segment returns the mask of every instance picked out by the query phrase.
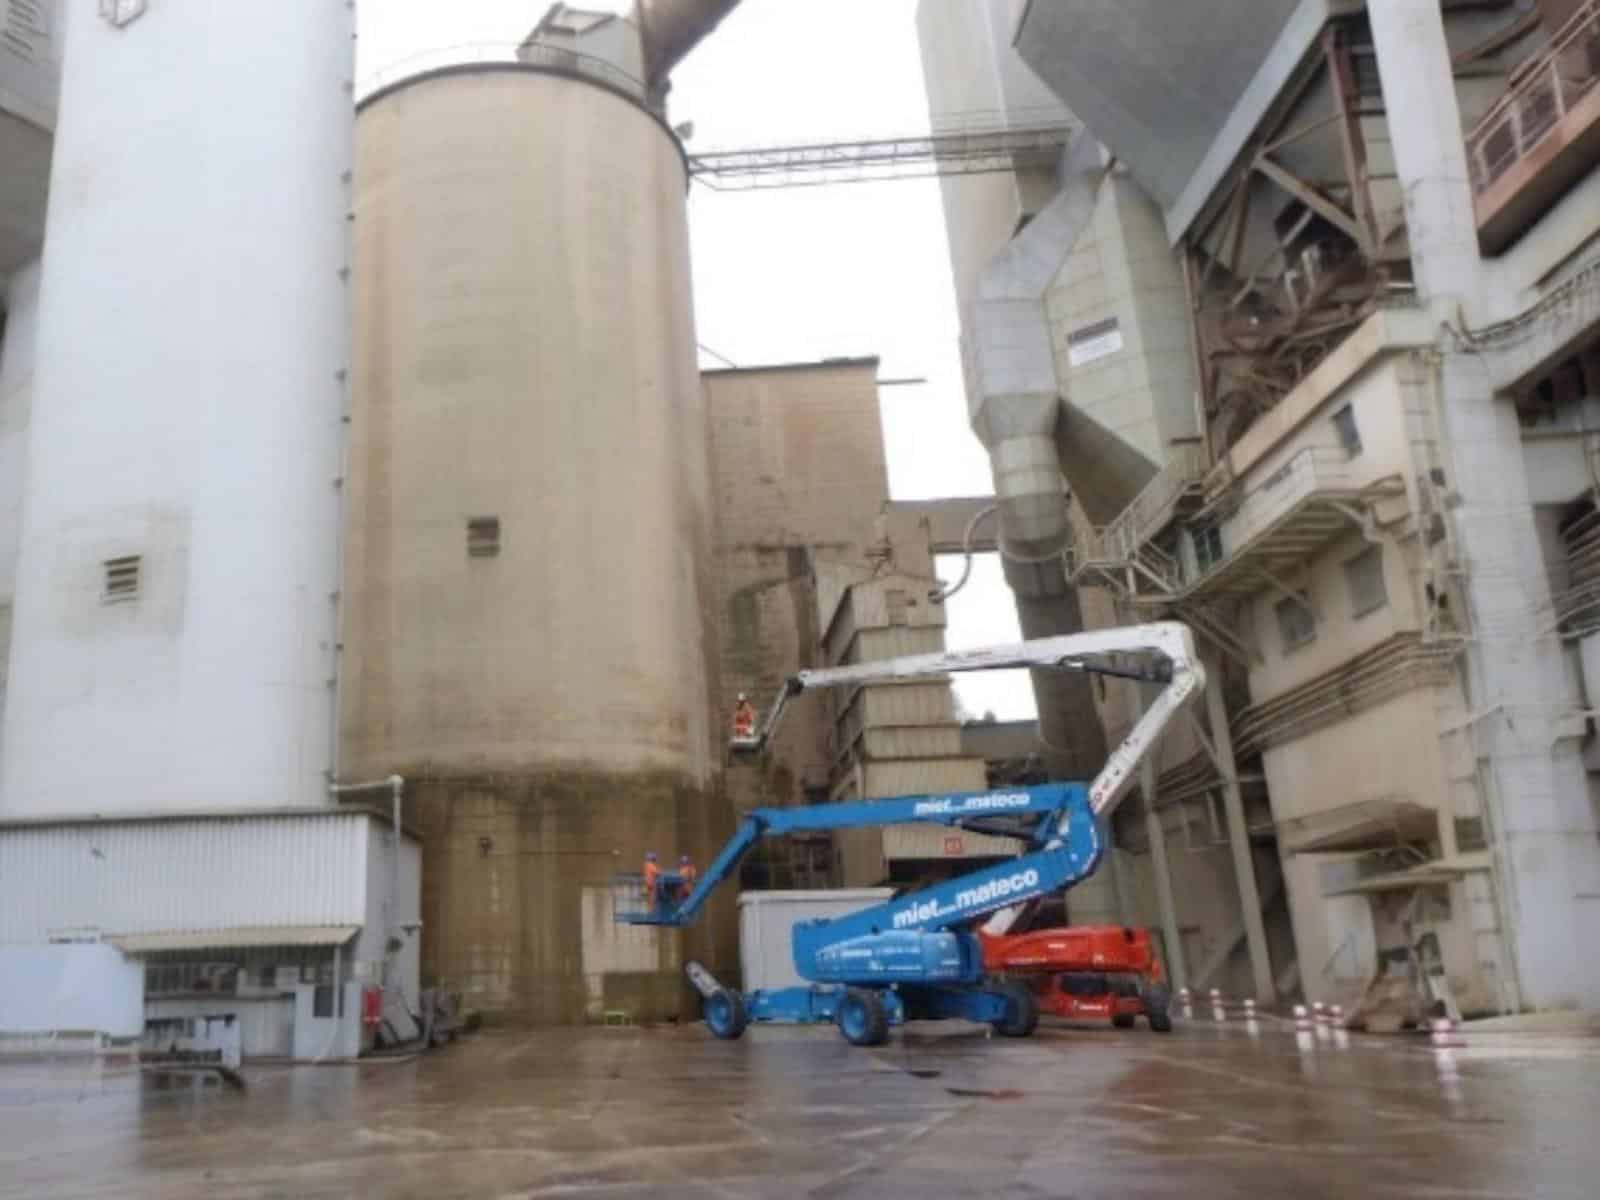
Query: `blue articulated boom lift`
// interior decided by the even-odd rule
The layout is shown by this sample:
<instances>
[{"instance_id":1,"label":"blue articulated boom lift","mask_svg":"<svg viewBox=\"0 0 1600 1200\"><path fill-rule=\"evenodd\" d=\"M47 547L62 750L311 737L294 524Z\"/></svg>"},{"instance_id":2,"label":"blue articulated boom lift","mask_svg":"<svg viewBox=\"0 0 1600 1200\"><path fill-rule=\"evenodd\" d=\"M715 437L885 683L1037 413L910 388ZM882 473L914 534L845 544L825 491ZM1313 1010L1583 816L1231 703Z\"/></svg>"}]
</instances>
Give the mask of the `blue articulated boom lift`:
<instances>
[{"instance_id":1,"label":"blue articulated boom lift","mask_svg":"<svg viewBox=\"0 0 1600 1200\"><path fill-rule=\"evenodd\" d=\"M1163 683L1163 690L1091 783L1056 783L1008 790L902 797L801 807L753 809L686 896L676 875L661 874L650 896L632 876L617 890L616 921L640 925L679 927L693 921L714 889L735 873L740 859L763 837L810 831L930 823L1017 838L1026 845L1018 857L842 917L801 923L792 930L792 951L797 972L809 985L743 993L722 985L698 963L687 964L688 977L703 997L706 1024L718 1038L739 1038L750 1021L835 1022L847 1040L858 1045L881 1044L891 1026L907 1020L957 1017L990 1024L1003 1036L1029 1036L1038 1022L1038 1005L1026 985L985 976L982 950L971 924L985 916L990 932L1005 933L1029 902L1071 887L1094 872L1103 851L1097 822L1119 800L1138 764L1179 709L1205 682L1188 628L1179 623L1161 623L1043 639L987 649L906 657L799 673L788 681L757 736L734 741L735 753L759 753L772 737L788 701L804 691L970 671L1030 667L1089 672Z\"/></svg>"}]
</instances>

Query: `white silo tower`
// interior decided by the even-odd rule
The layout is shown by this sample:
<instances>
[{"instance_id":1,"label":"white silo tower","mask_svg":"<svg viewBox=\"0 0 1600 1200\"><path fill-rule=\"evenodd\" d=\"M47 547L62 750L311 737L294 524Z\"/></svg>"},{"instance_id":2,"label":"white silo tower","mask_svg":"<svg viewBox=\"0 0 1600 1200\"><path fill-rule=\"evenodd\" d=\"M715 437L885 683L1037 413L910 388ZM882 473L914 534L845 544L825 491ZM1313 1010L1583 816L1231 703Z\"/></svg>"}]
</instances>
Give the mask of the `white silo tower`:
<instances>
[{"instance_id":1,"label":"white silo tower","mask_svg":"<svg viewBox=\"0 0 1600 1200\"><path fill-rule=\"evenodd\" d=\"M282 0L269 4L70 4L38 322L37 359L4 745L0 817L324 804L330 756L343 373L347 352L347 219L351 141L352 9L326 0Z\"/></svg>"}]
</instances>

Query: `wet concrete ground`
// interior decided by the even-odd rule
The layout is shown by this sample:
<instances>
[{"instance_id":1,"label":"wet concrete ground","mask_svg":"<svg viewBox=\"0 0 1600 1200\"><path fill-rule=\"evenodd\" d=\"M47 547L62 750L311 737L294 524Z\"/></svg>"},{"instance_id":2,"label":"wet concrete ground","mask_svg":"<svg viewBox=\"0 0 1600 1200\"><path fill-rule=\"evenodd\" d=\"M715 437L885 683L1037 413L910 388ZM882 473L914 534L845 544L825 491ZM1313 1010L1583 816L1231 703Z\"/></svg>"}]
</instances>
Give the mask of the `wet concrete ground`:
<instances>
[{"instance_id":1,"label":"wet concrete ground","mask_svg":"<svg viewBox=\"0 0 1600 1200\"><path fill-rule=\"evenodd\" d=\"M970 1027L930 1027L873 1052L850 1048L830 1029L761 1028L737 1043L716 1042L697 1027L654 1031L593 1029L483 1034L420 1060L355 1066L247 1067L248 1090L158 1085L128 1068L80 1060L0 1062L0 1197L159 1197L182 1200L318 1196L471 1197L1154 1197L1594 1197L1600 1194L1600 1040L1563 1035L1481 1035L1465 1049L1439 1053L1419 1039L1314 1040L1306 1050L1284 1026L1269 1024L1254 1038L1241 1026L1193 1022L1169 1037L1099 1028L1048 1028L1024 1043L970 1036Z\"/></svg>"}]
</instances>

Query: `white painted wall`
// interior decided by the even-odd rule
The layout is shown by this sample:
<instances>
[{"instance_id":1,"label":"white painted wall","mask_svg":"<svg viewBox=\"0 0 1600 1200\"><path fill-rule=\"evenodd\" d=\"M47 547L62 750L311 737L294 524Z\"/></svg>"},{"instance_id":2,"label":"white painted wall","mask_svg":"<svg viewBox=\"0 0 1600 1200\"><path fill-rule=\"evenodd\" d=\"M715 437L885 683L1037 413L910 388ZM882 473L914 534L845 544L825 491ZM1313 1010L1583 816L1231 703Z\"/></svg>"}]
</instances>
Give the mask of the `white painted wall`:
<instances>
[{"instance_id":1,"label":"white painted wall","mask_svg":"<svg viewBox=\"0 0 1600 1200\"><path fill-rule=\"evenodd\" d=\"M0 47L0 114L14 114L47 131L53 124L56 112L62 42L61 33L65 19L62 0L34 0L30 6L12 5L0 14L0 28L6 35L6 44Z\"/></svg>"},{"instance_id":2,"label":"white painted wall","mask_svg":"<svg viewBox=\"0 0 1600 1200\"><path fill-rule=\"evenodd\" d=\"M0 947L0 1035L42 1034L57 1031L90 1031L121 1038L137 1036L143 1029L144 965L125 958L115 947L101 944L64 944Z\"/></svg>"},{"instance_id":3,"label":"white painted wall","mask_svg":"<svg viewBox=\"0 0 1600 1200\"><path fill-rule=\"evenodd\" d=\"M365 866L365 919L350 956L354 960L348 964L351 976L362 984L377 985L385 982L398 987L413 1010L419 1005L420 943L425 934L420 928L409 934L400 933L404 940L385 978L386 945L392 928L420 921L421 847L415 838L402 835L399 847L398 895L391 907L394 843L389 823L378 819L368 819L363 851Z\"/></svg>"},{"instance_id":4,"label":"white painted wall","mask_svg":"<svg viewBox=\"0 0 1600 1200\"><path fill-rule=\"evenodd\" d=\"M804 985L794 963L792 932L797 923L819 919L836 919L890 899L894 890L886 888L860 888L829 891L792 891L746 892L739 896L740 952L743 969L743 991Z\"/></svg>"},{"instance_id":5,"label":"white painted wall","mask_svg":"<svg viewBox=\"0 0 1600 1200\"><path fill-rule=\"evenodd\" d=\"M332 596L336 586L336 476L347 339L345 287L347 180L351 157L352 9L315 0L255 5L244 23L231 5L156 4L124 30L112 29L89 4L71 6L42 283L28 493L24 511L0 809L5 815L321 804L330 761ZM102 604L103 559L143 554L147 589L136 604Z\"/></svg>"}]
</instances>

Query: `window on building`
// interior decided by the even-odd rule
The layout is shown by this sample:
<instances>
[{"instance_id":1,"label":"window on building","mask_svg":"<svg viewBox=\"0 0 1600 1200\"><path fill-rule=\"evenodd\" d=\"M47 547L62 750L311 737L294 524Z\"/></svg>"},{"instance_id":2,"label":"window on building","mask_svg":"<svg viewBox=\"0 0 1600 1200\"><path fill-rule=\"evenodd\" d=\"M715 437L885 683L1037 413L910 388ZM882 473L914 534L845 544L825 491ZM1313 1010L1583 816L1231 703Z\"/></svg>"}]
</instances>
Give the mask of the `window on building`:
<instances>
[{"instance_id":1,"label":"window on building","mask_svg":"<svg viewBox=\"0 0 1600 1200\"><path fill-rule=\"evenodd\" d=\"M1208 524L1194 527L1192 535L1197 568L1202 575L1223 560L1223 550L1220 527L1214 524Z\"/></svg>"},{"instance_id":2,"label":"window on building","mask_svg":"<svg viewBox=\"0 0 1600 1200\"><path fill-rule=\"evenodd\" d=\"M103 584L102 601L109 604L136 601L140 590L142 559L136 555L110 559L103 563Z\"/></svg>"},{"instance_id":3,"label":"window on building","mask_svg":"<svg viewBox=\"0 0 1600 1200\"><path fill-rule=\"evenodd\" d=\"M1350 601L1350 614L1353 619L1362 617L1385 606L1387 602L1381 546L1371 546L1345 563L1343 568Z\"/></svg>"},{"instance_id":4,"label":"window on building","mask_svg":"<svg viewBox=\"0 0 1600 1200\"><path fill-rule=\"evenodd\" d=\"M470 557L488 557L497 556L500 551L500 522L498 517L474 517L467 520L467 548Z\"/></svg>"},{"instance_id":5,"label":"window on building","mask_svg":"<svg viewBox=\"0 0 1600 1200\"><path fill-rule=\"evenodd\" d=\"M1312 641L1316 634L1315 619L1309 606L1309 597L1302 592L1299 598L1285 597L1276 603L1275 612L1285 654Z\"/></svg>"},{"instance_id":6,"label":"window on building","mask_svg":"<svg viewBox=\"0 0 1600 1200\"><path fill-rule=\"evenodd\" d=\"M1488 846L1485 825L1482 817L1456 817L1454 821L1457 849L1461 852L1472 852L1486 850Z\"/></svg>"},{"instance_id":7,"label":"window on building","mask_svg":"<svg viewBox=\"0 0 1600 1200\"><path fill-rule=\"evenodd\" d=\"M1360 434L1352 408L1347 404L1334 412L1331 419L1342 446L1349 457L1355 457L1361 454L1363 449Z\"/></svg>"},{"instance_id":8,"label":"window on building","mask_svg":"<svg viewBox=\"0 0 1600 1200\"><path fill-rule=\"evenodd\" d=\"M912 606L912 601L909 593L901 589L889 589L886 593L886 605L888 624L892 626L904 626L908 624L909 612Z\"/></svg>"},{"instance_id":9,"label":"window on building","mask_svg":"<svg viewBox=\"0 0 1600 1200\"><path fill-rule=\"evenodd\" d=\"M189 994L234 995L238 991L239 968L237 964L228 963L166 960L155 960L146 963L146 995L185 995Z\"/></svg>"}]
</instances>

